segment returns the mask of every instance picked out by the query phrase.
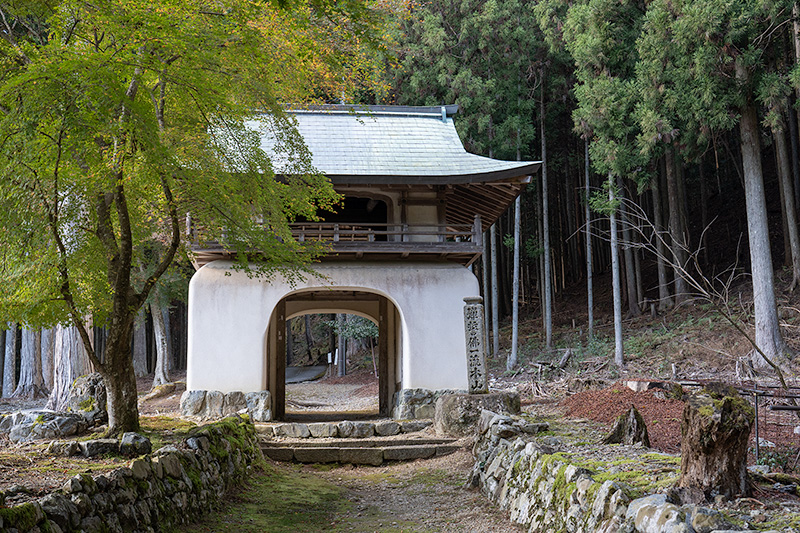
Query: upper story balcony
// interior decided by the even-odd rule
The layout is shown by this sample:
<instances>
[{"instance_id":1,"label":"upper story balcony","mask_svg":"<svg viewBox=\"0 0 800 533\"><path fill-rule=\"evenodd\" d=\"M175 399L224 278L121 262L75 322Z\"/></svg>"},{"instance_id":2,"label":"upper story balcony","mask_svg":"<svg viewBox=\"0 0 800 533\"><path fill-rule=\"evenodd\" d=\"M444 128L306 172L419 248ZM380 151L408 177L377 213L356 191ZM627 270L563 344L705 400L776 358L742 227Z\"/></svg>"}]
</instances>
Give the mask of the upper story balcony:
<instances>
[{"instance_id":1,"label":"upper story balcony","mask_svg":"<svg viewBox=\"0 0 800 533\"><path fill-rule=\"evenodd\" d=\"M483 246L480 216L476 216L473 225L455 224L451 225L372 223L362 224L315 222L304 222L290 224L294 238L300 242L323 242L328 252L322 257L326 260L343 260L359 258L379 260L446 260L470 266L481 255ZM197 243L192 245L196 266L200 267L214 260L231 258L231 254L222 243L205 241L202 245Z\"/></svg>"}]
</instances>

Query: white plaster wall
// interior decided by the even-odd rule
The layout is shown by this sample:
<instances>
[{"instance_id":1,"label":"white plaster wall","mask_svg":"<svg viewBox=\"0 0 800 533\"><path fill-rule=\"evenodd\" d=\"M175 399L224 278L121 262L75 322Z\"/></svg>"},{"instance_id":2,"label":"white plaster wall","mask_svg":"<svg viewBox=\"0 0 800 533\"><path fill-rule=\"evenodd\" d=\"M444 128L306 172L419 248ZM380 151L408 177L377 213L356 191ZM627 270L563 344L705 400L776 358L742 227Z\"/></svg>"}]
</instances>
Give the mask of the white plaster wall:
<instances>
[{"instance_id":1,"label":"white plaster wall","mask_svg":"<svg viewBox=\"0 0 800 533\"><path fill-rule=\"evenodd\" d=\"M230 270L230 261L215 261L201 268L191 279L189 293L187 389L253 392L266 389L266 339L268 322L278 302L290 293L325 288L368 291L385 296L397 307L402 321L401 362L401 388L467 389L466 347L463 320L463 297L480 295L477 278L464 266L446 263L374 263L364 262L320 263L314 269L327 280L309 279L292 287L279 277L270 282L249 278L246 274Z\"/></svg>"}]
</instances>

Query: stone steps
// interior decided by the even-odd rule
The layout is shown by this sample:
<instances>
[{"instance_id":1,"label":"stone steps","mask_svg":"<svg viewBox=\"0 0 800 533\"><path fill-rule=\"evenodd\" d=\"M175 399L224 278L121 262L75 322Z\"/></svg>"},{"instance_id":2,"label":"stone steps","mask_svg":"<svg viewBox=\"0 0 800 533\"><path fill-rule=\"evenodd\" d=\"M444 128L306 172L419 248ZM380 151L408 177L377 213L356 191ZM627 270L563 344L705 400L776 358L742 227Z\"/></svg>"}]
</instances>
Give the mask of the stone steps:
<instances>
[{"instance_id":1,"label":"stone steps","mask_svg":"<svg viewBox=\"0 0 800 533\"><path fill-rule=\"evenodd\" d=\"M286 462L359 464L379 466L386 461L405 461L445 455L455 452L461 447L452 439L423 438L415 439L377 439L317 440L306 440L299 442L262 441L262 450L265 456L273 460Z\"/></svg>"}]
</instances>

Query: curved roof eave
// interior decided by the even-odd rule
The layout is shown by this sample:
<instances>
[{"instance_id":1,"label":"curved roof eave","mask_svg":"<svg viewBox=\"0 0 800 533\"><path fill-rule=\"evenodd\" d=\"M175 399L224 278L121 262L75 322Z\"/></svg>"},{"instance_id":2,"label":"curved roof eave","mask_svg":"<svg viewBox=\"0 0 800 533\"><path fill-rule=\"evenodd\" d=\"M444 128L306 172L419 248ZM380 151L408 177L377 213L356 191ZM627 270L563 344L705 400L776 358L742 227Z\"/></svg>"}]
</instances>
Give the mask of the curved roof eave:
<instances>
[{"instance_id":1,"label":"curved roof eave","mask_svg":"<svg viewBox=\"0 0 800 533\"><path fill-rule=\"evenodd\" d=\"M495 171L454 175L399 175L347 174L328 174L321 172L335 184L352 184L387 185L408 184L431 185L466 184L488 183L511 180L515 183L523 184L530 183L533 174L537 172L541 166L541 162L532 162L516 168L506 169Z\"/></svg>"}]
</instances>

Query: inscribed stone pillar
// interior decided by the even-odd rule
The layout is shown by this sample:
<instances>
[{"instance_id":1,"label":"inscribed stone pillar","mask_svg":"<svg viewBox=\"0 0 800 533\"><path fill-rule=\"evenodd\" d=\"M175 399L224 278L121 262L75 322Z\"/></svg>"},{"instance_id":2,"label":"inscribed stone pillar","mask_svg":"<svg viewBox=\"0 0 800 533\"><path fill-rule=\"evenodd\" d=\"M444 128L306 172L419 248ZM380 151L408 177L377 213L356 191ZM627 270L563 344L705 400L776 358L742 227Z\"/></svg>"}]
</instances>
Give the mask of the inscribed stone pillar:
<instances>
[{"instance_id":1,"label":"inscribed stone pillar","mask_svg":"<svg viewBox=\"0 0 800 533\"><path fill-rule=\"evenodd\" d=\"M465 297L464 315L467 355L468 380L469 394L479 394L488 392L488 386L486 368L484 340L484 311L481 297Z\"/></svg>"}]
</instances>

